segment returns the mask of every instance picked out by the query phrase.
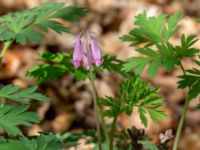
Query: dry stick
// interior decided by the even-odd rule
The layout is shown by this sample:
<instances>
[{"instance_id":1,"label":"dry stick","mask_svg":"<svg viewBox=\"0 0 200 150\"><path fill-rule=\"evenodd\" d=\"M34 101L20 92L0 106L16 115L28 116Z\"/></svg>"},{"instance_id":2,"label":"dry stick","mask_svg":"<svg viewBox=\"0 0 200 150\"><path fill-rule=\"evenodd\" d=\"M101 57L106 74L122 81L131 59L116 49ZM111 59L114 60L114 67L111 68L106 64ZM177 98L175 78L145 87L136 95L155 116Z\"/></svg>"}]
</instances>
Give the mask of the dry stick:
<instances>
[{"instance_id":1,"label":"dry stick","mask_svg":"<svg viewBox=\"0 0 200 150\"><path fill-rule=\"evenodd\" d=\"M182 129L186 114L186 112L187 112L190 100L189 101L188 96L185 101L184 108L183 107L183 112L179 121L178 127L177 130L175 137L174 143L173 146L173 150L177 150L179 142ZM186 72L181 62L180 64L181 69L183 72L185 76L186 74Z\"/></svg>"}]
</instances>

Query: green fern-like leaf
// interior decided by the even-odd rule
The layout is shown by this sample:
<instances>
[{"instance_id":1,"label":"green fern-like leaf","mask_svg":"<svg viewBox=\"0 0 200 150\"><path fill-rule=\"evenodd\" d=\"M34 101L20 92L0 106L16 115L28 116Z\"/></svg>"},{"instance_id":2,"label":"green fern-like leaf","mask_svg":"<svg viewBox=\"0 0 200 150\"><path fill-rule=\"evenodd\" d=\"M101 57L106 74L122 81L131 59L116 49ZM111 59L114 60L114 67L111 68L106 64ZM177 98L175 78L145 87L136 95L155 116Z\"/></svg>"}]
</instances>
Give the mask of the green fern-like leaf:
<instances>
[{"instance_id":1,"label":"green fern-like leaf","mask_svg":"<svg viewBox=\"0 0 200 150\"><path fill-rule=\"evenodd\" d=\"M120 107L121 107L122 102L120 100L112 98L113 97L107 97L103 99L101 99L98 101L98 105L107 107L108 108L107 110L103 112L104 116L111 117L117 117L122 111Z\"/></svg>"},{"instance_id":2,"label":"green fern-like leaf","mask_svg":"<svg viewBox=\"0 0 200 150\"><path fill-rule=\"evenodd\" d=\"M38 123L40 121L40 117L35 112L31 112L27 111L29 107L28 105L24 105L16 107L17 106L7 105L3 105L0 109L0 127L6 131L9 135L14 136L18 135L22 135L22 132L15 126L20 125L31 126L33 122L34 123Z\"/></svg>"},{"instance_id":3,"label":"green fern-like leaf","mask_svg":"<svg viewBox=\"0 0 200 150\"><path fill-rule=\"evenodd\" d=\"M152 88L145 82L137 76L134 77L128 80L125 80L120 86L120 99L116 99L109 97L102 99L99 100L98 104L107 108L104 112L104 115L110 117L116 117L122 112L126 113L127 115L131 115L134 107L137 108L140 115L140 118L143 124L146 126L148 125L147 115L147 113L156 124L159 119L163 119L167 117L166 113L162 110L163 102L163 98L158 97L159 89L156 89Z\"/></svg>"},{"instance_id":4,"label":"green fern-like leaf","mask_svg":"<svg viewBox=\"0 0 200 150\"><path fill-rule=\"evenodd\" d=\"M31 138L29 139L25 137L22 137L18 140L5 140L1 142L0 143L0 149L9 150L15 149L18 150L62 150L60 149L65 148L65 146L56 136L56 135L51 134L49 135L41 135L37 137Z\"/></svg>"},{"instance_id":5,"label":"green fern-like leaf","mask_svg":"<svg viewBox=\"0 0 200 150\"><path fill-rule=\"evenodd\" d=\"M195 56L200 50L193 47L194 43L197 41L197 37L193 35L188 36L182 35L181 42L180 46L171 44L169 40L171 36L175 34L179 27L177 25L178 21L182 18L180 14L176 13L169 17L167 15L163 14L156 17L148 17L145 11L136 17L135 25L136 27L130 31L128 35L121 36L121 40L126 42L130 42L132 46L137 46L143 43L143 47L138 48L137 51L145 57L134 57L130 58L123 64L122 69L124 71L130 71L133 69L135 70L136 74L140 74L149 63L148 73L148 77L152 78L156 75L159 68L161 67L165 69L166 71L171 72L176 66L180 64L181 60L186 57L190 57Z\"/></svg>"},{"instance_id":6,"label":"green fern-like leaf","mask_svg":"<svg viewBox=\"0 0 200 150\"><path fill-rule=\"evenodd\" d=\"M182 35L181 43L183 43L179 46L175 46L171 44L168 42L165 44L155 44L157 51L152 48L146 47L137 49L137 51L141 54L145 56L146 57L135 57L129 58L123 66L122 70L127 71L131 71L129 70L135 69L136 74L140 74L149 63L148 73L148 77L152 78L156 75L159 68L161 67L165 68L166 71L171 72L175 67L175 66L179 65L182 59L186 57L191 57L199 53L199 49L193 48L192 46L197 40L195 36L190 36L186 37Z\"/></svg>"},{"instance_id":7,"label":"green fern-like leaf","mask_svg":"<svg viewBox=\"0 0 200 150\"><path fill-rule=\"evenodd\" d=\"M128 35L123 35L125 36L120 37L121 40L127 42L131 42L131 45L129 46L135 46L144 43L148 46L159 43L165 42L177 31L179 27L177 25L178 21L182 18L179 13L176 13L168 18L167 19L167 15L163 14L158 16L159 17L148 17L146 12L142 12L144 13L139 14L136 18L135 24L136 28L132 29L129 33Z\"/></svg>"},{"instance_id":8,"label":"green fern-like leaf","mask_svg":"<svg viewBox=\"0 0 200 150\"><path fill-rule=\"evenodd\" d=\"M78 22L80 17L85 15L88 11L84 8L77 7L73 6L69 6L65 7L63 3L57 3L47 2L37 7L20 12L15 13L11 13L7 15L2 16L0 19L0 25L2 26L0 29L0 40L4 42L7 41L16 40L16 42L20 44L24 44L28 42L34 42L32 43L38 42L43 38L44 34L44 33L48 31L48 29L51 29L58 33L67 32L69 31L69 28L64 25L61 20L63 20L73 22Z\"/></svg>"},{"instance_id":9,"label":"green fern-like leaf","mask_svg":"<svg viewBox=\"0 0 200 150\"><path fill-rule=\"evenodd\" d=\"M196 97L200 94L200 70L196 68L192 68L194 69L190 69L186 71L187 74L180 76L178 77L181 79L178 83L178 88L182 88L182 89L187 87L189 88L188 97L190 100ZM197 60L195 61L198 67L200 66L200 61ZM200 55L199 58L200 60Z\"/></svg>"},{"instance_id":10,"label":"green fern-like leaf","mask_svg":"<svg viewBox=\"0 0 200 150\"><path fill-rule=\"evenodd\" d=\"M19 90L19 86L8 85L6 86L1 89L0 90L0 98L4 98L14 101L25 104L26 103L27 103L29 102L25 100L27 99L31 99L40 101L45 102L46 102L50 100L48 97L37 92L36 93L37 87L35 86L21 90Z\"/></svg>"},{"instance_id":11,"label":"green fern-like leaf","mask_svg":"<svg viewBox=\"0 0 200 150\"><path fill-rule=\"evenodd\" d=\"M72 133L68 132L63 134L42 133L41 132L39 136L35 136L27 137L21 136L17 139L5 139L5 138L0 136L0 149L5 150L14 150L12 149L21 150L61 150L65 148L69 148L69 147L78 145L78 140L84 137L93 137L94 140L95 135L95 131L89 130L87 130L82 133Z\"/></svg>"}]
</instances>

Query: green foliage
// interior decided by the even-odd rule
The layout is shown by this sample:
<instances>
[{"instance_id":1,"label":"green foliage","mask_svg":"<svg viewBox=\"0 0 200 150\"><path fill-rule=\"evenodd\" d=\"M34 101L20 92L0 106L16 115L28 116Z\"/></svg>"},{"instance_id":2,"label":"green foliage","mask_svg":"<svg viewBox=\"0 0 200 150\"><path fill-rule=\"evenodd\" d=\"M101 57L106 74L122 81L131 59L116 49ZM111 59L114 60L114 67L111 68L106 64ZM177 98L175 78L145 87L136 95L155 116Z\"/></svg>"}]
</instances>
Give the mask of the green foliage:
<instances>
[{"instance_id":1,"label":"green foliage","mask_svg":"<svg viewBox=\"0 0 200 150\"><path fill-rule=\"evenodd\" d=\"M36 93L37 87L35 86L21 90L19 90L19 86L7 85L8 86L4 86L1 90L0 88L0 98L4 98L14 101L24 104L26 103L26 104L29 102L24 100L28 99L32 99L40 101L45 102L49 101L49 98L48 97L37 92Z\"/></svg>"},{"instance_id":2,"label":"green foliage","mask_svg":"<svg viewBox=\"0 0 200 150\"><path fill-rule=\"evenodd\" d=\"M48 80L57 79L63 76L67 73L74 73L76 78L77 77L81 80L86 78L88 72L83 70L85 69L81 69L80 68L78 73L72 64L72 58L70 53L56 53L56 54L49 52L47 52L40 55L40 60L44 62L43 64L37 65L31 68L27 73L27 75L31 77L35 77L39 83L44 82Z\"/></svg>"},{"instance_id":3,"label":"green foliage","mask_svg":"<svg viewBox=\"0 0 200 150\"><path fill-rule=\"evenodd\" d=\"M159 92L159 89L156 89L152 88L145 82L137 76L136 76L131 79L127 80L125 80L120 86L120 94L121 98L120 99L116 99L109 97L102 99L99 100L98 104L102 106L106 106L108 108L104 113L105 116L112 117L117 117L120 113L124 112L128 115L132 114L133 107L137 107L140 115L140 118L142 122L146 127L147 125L147 118L146 114L148 113L153 121L157 123L158 119L162 119L166 118L166 116L165 112L161 110L161 108L163 104L163 99L157 96Z\"/></svg>"},{"instance_id":4,"label":"green foliage","mask_svg":"<svg viewBox=\"0 0 200 150\"><path fill-rule=\"evenodd\" d=\"M200 70L195 68L187 70L186 69L186 73L188 73L178 77L181 79L178 83L178 88L184 88L188 87L189 88L188 97L190 100L198 96L200 92ZM198 67L200 67L200 61L196 61L198 60L195 61ZM199 58L200 60L200 55Z\"/></svg>"},{"instance_id":5,"label":"green foliage","mask_svg":"<svg viewBox=\"0 0 200 150\"><path fill-rule=\"evenodd\" d=\"M105 99L101 98L98 102L98 105L108 107L106 108L108 109L103 112L104 116L111 117L117 117L122 111L121 107L122 103L120 99L116 99L111 97L106 97Z\"/></svg>"},{"instance_id":6,"label":"green foliage","mask_svg":"<svg viewBox=\"0 0 200 150\"><path fill-rule=\"evenodd\" d=\"M29 107L28 105L18 106L18 107L10 105L3 105L0 109L0 127L6 131L9 135L14 136L18 135L22 135L22 132L15 126L20 125L31 126L33 122L34 123L38 123L40 121L40 117L34 112L29 112L27 111Z\"/></svg>"},{"instance_id":7,"label":"green foliage","mask_svg":"<svg viewBox=\"0 0 200 150\"><path fill-rule=\"evenodd\" d=\"M104 69L110 72L110 73L115 72L120 74L125 77L129 77L133 75L133 73L129 72L125 72L121 70L122 67L124 63L123 61L116 58L116 56L114 56L104 55L103 58L103 63L100 69L102 70Z\"/></svg>"},{"instance_id":8,"label":"green foliage","mask_svg":"<svg viewBox=\"0 0 200 150\"><path fill-rule=\"evenodd\" d=\"M147 64L149 64L148 72L147 72L149 77L152 78L156 75L159 68L160 67L166 68L164 69L169 72L173 70L175 66L180 64L181 60L186 57L190 57L193 56L199 52L199 49L193 48L192 46L197 40L196 36L192 36L185 37L183 34L181 40L181 45L179 46L174 46L168 42L165 44L155 44L157 50L152 49L154 48L146 47L137 49L137 51L141 54L145 56L146 57L133 57L127 60L127 61L123 66L123 70L128 71L132 70L134 67L136 74L137 74L141 73L144 69Z\"/></svg>"},{"instance_id":9,"label":"green foliage","mask_svg":"<svg viewBox=\"0 0 200 150\"><path fill-rule=\"evenodd\" d=\"M72 145L73 147L79 144L78 141L79 139L87 137L91 137L91 139L87 139L87 142L94 142L92 143L96 142L91 140L95 140L95 131L93 130L85 130L84 132L80 133L73 133L69 132L61 134L44 133L40 133L40 135L38 136L34 136L26 137L20 134L19 138L17 139L5 139L5 138L0 136L0 149L5 150L14 150L12 149L21 150L61 150L64 148L70 148Z\"/></svg>"},{"instance_id":10,"label":"green foliage","mask_svg":"<svg viewBox=\"0 0 200 150\"><path fill-rule=\"evenodd\" d=\"M14 106L6 104L3 102L1 102L0 113L0 128L4 129L10 136L22 135L22 133L17 127L17 125L31 126L33 122L34 123L38 123L40 120L40 118L37 113L28 111L29 105L29 101L26 100L31 99L39 101L44 102L50 101L48 97L37 92L36 93L37 87L35 86L20 90L19 91L19 86L17 86L7 85L0 89L0 98L9 99L9 100L17 102L24 105L18 106Z\"/></svg>"},{"instance_id":11,"label":"green foliage","mask_svg":"<svg viewBox=\"0 0 200 150\"><path fill-rule=\"evenodd\" d=\"M146 45L142 48L138 48L137 51L138 52L146 57L133 57L128 59L121 69L124 71L129 71L134 69L137 74L141 73L149 63L148 72L148 77L152 78L156 75L159 68L161 67L165 68L165 70L169 72L173 70L176 65L179 65L181 60L186 57L191 57L198 53L200 49L192 48L193 45L197 40L196 36L192 35L188 36L182 35L181 40L181 46L177 45L175 46L169 42L169 38L177 31L179 27L177 25L178 21L182 18L178 12L174 14L168 18L167 15L163 14L157 17L148 17L145 11L137 16L135 23L136 27L129 32L129 35L125 35L121 37L121 40L127 42L131 42L131 46L137 46L140 44Z\"/></svg>"},{"instance_id":12,"label":"green foliage","mask_svg":"<svg viewBox=\"0 0 200 150\"><path fill-rule=\"evenodd\" d=\"M92 143L96 143L97 141L96 135L95 134L95 130L91 129L88 130L84 130L83 132L79 133L73 133L69 132L62 134L56 134L57 137L64 142L65 142L65 146L69 147L71 146L75 146L79 144L78 142L80 138L81 139L85 138L87 142L85 143L87 144Z\"/></svg>"},{"instance_id":13,"label":"green foliage","mask_svg":"<svg viewBox=\"0 0 200 150\"><path fill-rule=\"evenodd\" d=\"M148 17L146 12L142 12L144 13L139 14L136 18L135 24L136 28L132 29L129 33L128 35L124 35L121 37L120 38L122 41L131 42L131 46L135 46L144 43L148 45L148 46L151 45L165 42L177 31L179 27L177 25L178 21L182 18L179 13L176 13L168 18L167 15L165 15L163 14L157 17Z\"/></svg>"},{"instance_id":14,"label":"green foliage","mask_svg":"<svg viewBox=\"0 0 200 150\"><path fill-rule=\"evenodd\" d=\"M198 40L196 36L195 35L191 35L187 37L184 36L186 35L182 35L181 38L181 44L180 46L176 46L174 52L175 50L176 56L177 57L180 59L184 58L185 57L191 57L198 53L199 51L199 49L197 49L193 47L192 47Z\"/></svg>"},{"instance_id":15,"label":"green foliage","mask_svg":"<svg viewBox=\"0 0 200 150\"><path fill-rule=\"evenodd\" d=\"M72 141L68 141L68 137L69 137L69 133L67 133L63 135L55 134L41 134L38 136L29 137L29 138L24 137L20 137L19 140L7 140L3 138L0 141L0 149L5 150L11 150L15 149L18 150L61 150L64 148L68 147L72 145ZM68 134L68 136L65 135L67 135ZM71 134L70 136L72 136ZM65 141L66 139L67 141Z\"/></svg>"},{"instance_id":16,"label":"green foliage","mask_svg":"<svg viewBox=\"0 0 200 150\"><path fill-rule=\"evenodd\" d=\"M63 76L67 73L72 73L74 76L76 80L85 80L88 76L89 72L83 68L82 67L78 69L74 68L73 64L72 63L72 57L71 53L54 53L46 52L40 55L40 60L44 62L43 64L37 65L33 67L27 72L28 76L36 78L39 83L44 82L51 79L57 79ZM130 73L126 73L120 69L123 63L124 62L118 59L114 56L110 56L106 55L103 58L104 62L102 66L100 67L95 67L94 65L95 72L99 72L103 70L106 70L110 72L117 72L123 76L129 76L132 74Z\"/></svg>"},{"instance_id":17,"label":"green foliage","mask_svg":"<svg viewBox=\"0 0 200 150\"><path fill-rule=\"evenodd\" d=\"M33 76L38 78L37 81L39 82L43 82L48 79L57 79L61 77L66 73L66 68L67 70L66 66L60 65L55 65L45 64L43 65L39 65L35 66L29 70L28 75Z\"/></svg>"},{"instance_id":18,"label":"green foliage","mask_svg":"<svg viewBox=\"0 0 200 150\"><path fill-rule=\"evenodd\" d=\"M20 12L14 13L10 13L1 17L0 20L0 40L4 42L7 41L16 40L16 42L20 44L24 44L28 42L38 42L43 38L44 34L44 33L48 31L48 29L51 29L58 33L64 32L68 32L69 28L64 25L60 20L64 20L72 22L77 22L79 21L79 17L84 16L87 12L88 11L84 8L80 8L72 6L65 7L63 3L57 3L47 2L37 7Z\"/></svg>"}]
</instances>

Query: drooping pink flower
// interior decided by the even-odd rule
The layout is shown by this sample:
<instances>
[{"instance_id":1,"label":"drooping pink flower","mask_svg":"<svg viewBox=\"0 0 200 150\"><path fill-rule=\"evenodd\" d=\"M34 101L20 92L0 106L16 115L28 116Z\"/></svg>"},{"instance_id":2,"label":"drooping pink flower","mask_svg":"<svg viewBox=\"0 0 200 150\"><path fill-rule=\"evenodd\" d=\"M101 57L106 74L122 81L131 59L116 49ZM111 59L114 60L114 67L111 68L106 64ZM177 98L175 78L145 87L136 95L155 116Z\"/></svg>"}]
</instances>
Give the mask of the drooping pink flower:
<instances>
[{"instance_id":1,"label":"drooping pink flower","mask_svg":"<svg viewBox=\"0 0 200 150\"><path fill-rule=\"evenodd\" d=\"M84 30L77 36L74 49L73 56L73 64L75 68L78 68L82 63L83 67L87 70L90 69L91 66L89 65L95 64L98 68L103 62L100 49L96 40L94 36L94 33L90 31L86 30Z\"/></svg>"},{"instance_id":2,"label":"drooping pink flower","mask_svg":"<svg viewBox=\"0 0 200 150\"><path fill-rule=\"evenodd\" d=\"M100 66L103 62L102 61L101 53L100 49L96 40L92 38L90 42L90 46L91 44L90 48L91 54L93 60L96 65L96 66Z\"/></svg>"},{"instance_id":3,"label":"drooping pink flower","mask_svg":"<svg viewBox=\"0 0 200 150\"><path fill-rule=\"evenodd\" d=\"M80 36L78 36L75 42L75 45L73 55L73 64L75 68L78 68L80 66L81 62L82 59L84 54L84 50L82 42Z\"/></svg>"}]
</instances>

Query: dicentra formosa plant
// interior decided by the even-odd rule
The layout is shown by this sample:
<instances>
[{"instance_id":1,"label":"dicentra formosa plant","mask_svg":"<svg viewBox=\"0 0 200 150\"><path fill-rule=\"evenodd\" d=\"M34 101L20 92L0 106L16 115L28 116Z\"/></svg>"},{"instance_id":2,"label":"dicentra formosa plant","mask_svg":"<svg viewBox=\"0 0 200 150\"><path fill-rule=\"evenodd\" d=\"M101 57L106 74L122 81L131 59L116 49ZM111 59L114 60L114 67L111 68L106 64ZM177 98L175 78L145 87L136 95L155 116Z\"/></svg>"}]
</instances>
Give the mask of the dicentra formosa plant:
<instances>
[{"instance_id":1,"label":"dicentra formosa plant","mask_svg":"<svg viewBox=\"0 0 200 150\"><path fill-rule=\"evenodd\" d=\"M175 67L179 67L183 70L183 75L179 76L178 88L188 88L187 96L179 124L174 143L173 150L177 149L178 143L186 112L190 101L200 94L200 70L196 68L185 70L182 62L185 57L190 57L197 56L198 59L199 49L192 47L197 40L196 36L192 35L188 36L182 35L180 45L174 45L170 42L170 38L176 33L179 28L177 24L182 17L177 13L169 17L166 15L161 15L157 17L148 17L145 11L136 17L135 28L130 31L129 34L121 37L122 41L127 41L131 42L131 46L136 46L138 52L146 57L133 57L124 62L118 59L106 55L102 56L94 34L86 29L77 36L73 53L51 53L45 52L40 56L44 63L36 66L28 71L28 75L37 78L39 82L44 82L48 79L57 79L63 76L67 73L73 74L77 80L84 80L88 77L90 79L96 117L98 144L98 149L108 149L110 150L117 149L117 144L114 139L118 137L116 126L118 116L122 113L131 115L133 108L137 108L142 123L146 126L148 125L147 114L155 122L166 118L166 114L162 109L164 99L158 96L159 92L159 88L153 88L138 76L148 64L148 72L150 79L156 75L159 68L164 68L170 73ZM13 41L22 44L41 40L42 33L47 32L49 28L54 30L58 33L68 31L64 25L56 19L62 19L73 22L79 20L79 17L85 15L87 11L83 8L71 7L66 7L62 4L53 4L49 2L40 6L24 12L15 14L7 15L1 18L0 22L3 27L0 31L1 41L5 44L1 56L3 57L4 53ZM101 98L98 96L94 81L96 73L105 70L112 72L118 73L125 78L119 87L119 97L109 97ZM37 145L42 145L38 142L38 138L44 138L44 136L36 138L32 141L26 138L21 138L18 140L9 141L5 139L1 141L0 146L4 143L4 146L13 142L16 146L19 141L25 146L29 143ZM13 115L12 111L17 112L18 116L22 112L26 111L28 107L23 106L15 110L9 106L2 109L2 116L10 114ZM6 89L11 98L16 91L16 87L2 88L3 92ZM104 122L105 116L113 119L111 127ZM23 120L24 125L36 122L36 120ZM27 96L27 91L35 96L34 92L35 88L25 91L25 95ZM43 141L49 149L49 144L52 140ZM198 67L200 66L200 61L194 60ZM137 141L139 142L147 145L147 141ZM38 29L43 32L37 32ZM132 70L137 74L135 76ZM20 99L14 98L15 101ZM25 96L22 98L30 98ZM106 108L102 109L103 105ZM92 136L95 140L95 135ZM60 141L58 139L54 141ZM154 149L158 148L154 146Z\"/></svg>"},{"instance_id":2,"label":"dicentra formosa plant","mask_svg":"<svg viewBox=\"0 0 200 150\"><path fill-rule=\"evenodd\" d=\"M95 86L93 75L93 68L92 64L96 64L94 65L99 66L103 63L102 61L100 49L95 38L95 37L94 33L88 30L83 30L77 37L76 39L75 46L73 53L73 65L77 68L79 67L81 63L83 64L84 68L90 72L89 77L91 85L93 98L94 102L94 106L95 114L97 129L98 136L98 141L99 149L102 150L101 134L100 123L100 117L99 113L100 113L99 109L97 105L97 98L98 100L97 92Z\"/></svg>"},{"instance_id":3,"label":"dicentra formosa plant","mask_svg":"<svg viewBox=\"0 0 200 150\"><path fill-rule=\"evenodd\" d=\"M103 62L101 56L101 52L93 33L87 30L84 30L77 36L73 53L73 64L77 69L82 62L84 68L89 71L89 77L92 89L92 93L94 102L94 106L96 121L98 137L98 148L101 150L103 149L102 143L103 143L102 139L101 126L103 131L103 136L105 137L105 141L107 149L113 150L113 145L114 141L113 141L115 133L115 128L118 115L123 112L128 115L132 115L133 107L137 107L143 124L147 127L147 121L146 112L150 115L154 122L156 122L160 119L164 119L166 116L165 112L161 110L162 104L163 99L157 96L159 89L154 89L152 88L137 76L133 77L130 79L126 80L121 84L120 89L120 94L121 98L114 98L110 97L104 98L99 98L97 92L94 81L94 75L93 73L94 69L92 64L95 64L98 68ZM110 132L107 128L102 114L107 117L113 118L113 122L111 126L112 126ZM102 113L101 108L97 106L97 100L99 106L105 106L109 108Z\"/></svg>"},{"instance_id":4,"label":"dicentra formosa plant","mask_svg":"<svg viewBox=\"0 0 200 150\"><path fill-rule=\"evenodd\" d=\"M148 70L147 72L150 78L152 78L156 75L159 68L164 68L168 72L173 71L175 67L180 67L183 73L183 74L177 77L181 80L178 83L178 88L187 88L187 95L185 100L185 104L182 111L175 137L173 146L173 150L177 150L180 137L185 117L190 101L197 97L200 92L200 73L199 69L200 63L198 59L200 50L194 47L193 46L198 39L195 35L191 35L187 36L182 33L180 45L175 45L170 42L170 38L178 31L179 27L177 24L182 17L178 12L168 17L167 15L163 14L156 17L148 17L146 11L136 16L135 28L130 31L128 35L125 35L120 38L123 41L127 42L131 42L131 46L136 46L136 51L145 56L146 57L133 57L127 60L127 61L123 66L123 71L129 71L134 69L137 74L141 73L148 64ZM188 69L190 70L185 70L183 63L184 58L188 57L192 57L196 58L195 62L198 68ZM142 43L144 47L139 47Z\"/></svg>"},{"instance_id":5,"label":"dicentra formosa plant","mask_svg":"<svg viewBox=\"0 0 200 150\"><path fill-rule=\"evenodd\" d=\"M137 108L140 115L139 116L143 124L147 127L148 123L147 115L149 115L155 123L160 119L165 119L167 114L162 110L163 102L163 98L158 96L159 92L159 88L153 88L139 77L132 72L125 72L121 70L124 63L123 61L116 59L116 57L111 57L106 55L102 56L101 55L100 49L95 38L95 34L87 30L83 30L76 38L75 43L75 47L72 55L64 53L42 53L41 58L45 63L36 66L29 70L28 75L32 76L37 78L39 82L43 82L49 79L55 79L60 77L67 73L71 73L79 80L84 80L88 77L90 81L91 85L91 89L93 97L94 103L94 107L96 119L97 130L98 144L98 150L106 149L113 150L113 148L117 148L115 143L117 132L115 129L118 117L122 112L130 116L132 114L133 108ZM109 72L113 72L118 73L126 78L120 85L119 89L119 93L120 97L113 97L99 98L97 91L94 81L96 73L104 71L104 70L108 70ZM104 117L108 117L113 119L110 130L109 125L104 122ZM139 141L141 142L148 143L150 146L150 141ZM52 74L52 70L56 70L54 74ZM106 110L101 108L105 106ZM128 137L126 140L128 141Z\"/></svg>"}]
</instances>

